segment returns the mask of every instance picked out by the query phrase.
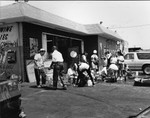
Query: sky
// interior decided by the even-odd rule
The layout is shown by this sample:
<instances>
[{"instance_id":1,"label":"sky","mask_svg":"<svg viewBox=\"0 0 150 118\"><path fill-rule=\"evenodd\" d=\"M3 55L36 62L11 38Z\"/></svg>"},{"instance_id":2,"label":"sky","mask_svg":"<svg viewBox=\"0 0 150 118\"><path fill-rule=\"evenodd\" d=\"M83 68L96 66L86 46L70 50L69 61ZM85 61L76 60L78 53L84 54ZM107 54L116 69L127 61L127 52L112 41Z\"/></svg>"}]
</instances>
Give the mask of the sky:
<instances>
[{"instance_id":1,"label":"sky","mask_svg":"<svg viewBox=\"0 0 150 118\"><path fill-rule=\"evenodd\" d=\"M49 12L54 14L68 19L81 24L99 24L102 20L103 24L101 24L105 27L109 27L110 30L116 31L120 35L122 39L127 41L129 43L129 47L140 47L144 49L150 49L150 1L31 1L29 0L28 4L32 5L41 9ZM15 3L15 0L13 1L0 1L0 6L3 6L9 4Z\"/></svg>"}]
</instances>

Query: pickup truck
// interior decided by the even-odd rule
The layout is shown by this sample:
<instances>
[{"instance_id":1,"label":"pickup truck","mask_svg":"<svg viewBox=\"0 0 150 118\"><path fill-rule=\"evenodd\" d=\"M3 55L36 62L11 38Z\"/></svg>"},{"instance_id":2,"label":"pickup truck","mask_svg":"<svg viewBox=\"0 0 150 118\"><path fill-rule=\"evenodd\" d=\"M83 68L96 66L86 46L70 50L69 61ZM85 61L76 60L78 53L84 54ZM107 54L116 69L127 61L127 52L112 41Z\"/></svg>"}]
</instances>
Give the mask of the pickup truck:
<instances>
[{"instance_id":1,"label":"pickup truck","mask_svg":"<svg viewBox=\"0 0 150 118\"><path fill-rule=\"evenodd\" d=\"M144 74L150 75L150 51L139 51L137 52L130 52L126 53L124 57L125 59L125 64L127 64L129 69L133 71L143 71Z\"/></svg>"}]
</instances>

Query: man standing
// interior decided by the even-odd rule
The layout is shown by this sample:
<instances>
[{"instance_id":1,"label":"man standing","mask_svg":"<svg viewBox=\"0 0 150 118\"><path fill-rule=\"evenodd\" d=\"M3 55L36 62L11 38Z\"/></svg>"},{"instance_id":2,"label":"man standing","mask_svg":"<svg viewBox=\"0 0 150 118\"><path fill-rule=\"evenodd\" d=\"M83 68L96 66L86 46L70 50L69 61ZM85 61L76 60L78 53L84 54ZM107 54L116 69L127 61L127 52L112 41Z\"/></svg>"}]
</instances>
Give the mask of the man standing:
<instances>
[{"instance_id":1,"label":"man standing","mask_svg":"<svg viewBox=\"0 0 150 118\"><path fill-rule=\"evenodd\" d=\"M91 56L91 69L95 71L96 72L97 72L99 68L99 63L98 65L99 60L98 59L97 50L93 50L93 54Z\"/></svg>"},{"instance_id":2,"label":"man standing","mask_svg":"<svg viewBox=\"0 0 150 118\"><path fill-rule=\"evenodd\" d=\"M35 74L37 87L39 88L40 87L45 86L46 82L46 76L44 70L44 59L45 49L41 48L39 51L39 53L35 54L34 59L34 65L35 63L34 68ZM42 85L40 85L40 81L42 78ZM41 79L39 78L42 77Z\"/></svg>"},{"instance_id":3,"label":"man standing","mask_svg":"<svg viewBox=\"0 0 150 118\"><path fill-rule=\"evenodd\" d=\"M61 82L63 86L63 89L67 90L65 89L67 89L62 79L63 75L62 72L64 69L63 61L64 61L62 54L58 51L56 46L53 46L53 47L52 51L53 49L52 57L52 62L49 69L52 69L53 67L53 89L57 89L58 77L59 77Z\"/></svg>"},{"instance_id":4,"label":"man standing","mask_svg":"<svg viewBox=\"0 0 150 118\"><path fill-rule=\"evenodd\" d=\"M112 54L108 51L106 52L105 53L107 60L107 70L111 64L111 62Z\"/></svg>"},{"instance_id":5,"label":"man standing","mask_svg":"<svg viewBox=\"0 0 150 118\"><path fill-rule=\"evenodd\" d=\"M122 80L123 78L121 77L123 77L124 63L124 57L120 49L117 53L118 55L117 60L117 64L119 69L118 70L118 80Z\"/></svg>"}]
</instances>

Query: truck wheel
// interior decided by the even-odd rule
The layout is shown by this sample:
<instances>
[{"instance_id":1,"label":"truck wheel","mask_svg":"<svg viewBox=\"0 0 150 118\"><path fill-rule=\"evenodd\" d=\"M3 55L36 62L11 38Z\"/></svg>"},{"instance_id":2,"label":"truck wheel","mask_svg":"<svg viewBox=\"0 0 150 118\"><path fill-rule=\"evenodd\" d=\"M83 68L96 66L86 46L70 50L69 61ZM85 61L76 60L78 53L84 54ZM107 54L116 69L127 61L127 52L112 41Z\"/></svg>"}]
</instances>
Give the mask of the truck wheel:
<instances>
[{"instance_id":1,"label":"truck wheel","mask_svg":"<svg viewBox=\"0 0 150 118\"><path fill-rule=\"evenodd\" d=\"M150 65L145 65L143 68L143 73L149 75L150 75Z\"/></svg>"}]
</instances>

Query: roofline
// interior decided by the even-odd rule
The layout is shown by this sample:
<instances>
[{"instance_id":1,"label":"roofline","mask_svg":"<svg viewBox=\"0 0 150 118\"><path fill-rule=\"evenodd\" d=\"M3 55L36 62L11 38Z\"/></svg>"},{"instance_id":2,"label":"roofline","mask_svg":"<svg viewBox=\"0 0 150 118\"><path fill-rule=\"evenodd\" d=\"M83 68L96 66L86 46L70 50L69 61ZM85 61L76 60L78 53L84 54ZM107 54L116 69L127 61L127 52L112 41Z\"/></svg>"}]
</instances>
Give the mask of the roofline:
<instances>
[{"instance_id":1,"label":"roofline","mask_svg":"<svg viewBox=\"0 0 150 118\"><path fill-rule=\"evenodd\" d=\"M37 25L43 26L49 28L51 28L57 30L64 31L64 32L68 31L72 33L83 35L87 35L87 34L79 31L75 31L71 29L57 25L48 23L50 24L48 26L46 22L40 23L36 22L32 22L24 21L25 22L31 23Z\"/></svg>"},{"instance_id":2,"label":"roofline","mask_svg":"<svg viewBox=\"0 0 150 118\"><path fill-rule=\"evenodd\" d=\"M12 16L12 18L8 18L10 17L6 15L8 17L4 18L0 18L0 22L8 23L17 22L29 22L35 24L41 25L46 27L50 27L54 29L58 29L63 31L66 30L70 32L70 31L77 34L84 35L97 35L102 37L107 38L109 37L110 39L117 40L123 40L119 35L115 36L115 34L113 35L112 31L108 29L103 30L104 28L105 27L101 28L100 32L94 32L96 33L92 32L93 33L88 32L87 28L85 28L89 25L83 25L72 21L67 19L53 14L46 11L40 9L29 4L23 2L19 2L17 3L13 3L12 5L18 5L18 8L19 12L18 17ZM35 12L37 11L35 10L39 10L36 12L42 13L40 12L44 13L44 16L48 16L46 15L49 14L54 15L53 18L58 18L58 21L56 22L55 21L54 19L50 21L43 19L36 19L36 15L32 17L32 14L28 14L30 13L26 12L26 10L26 9L24 9L28 7L32 9L35 9L34 13ZM64 22L64 24L62 23L59 21L61 19L61 17ZM7 5L7 7L10 6L12 6L11 5ZM55 23L60 23L58 25ZM90 24L93 25L97 25L95 24ZM11 7L15 8L17 7L13 7L13 6ZM71 25L68 24L69 22ZM48 17L47 17L48 19L50 18ZM67 23L66 26L65 23L66 23ZM3 8L5 7L4 5ZM106 31L108 32L105 32Z\"/></svg>"}]
</instances>

